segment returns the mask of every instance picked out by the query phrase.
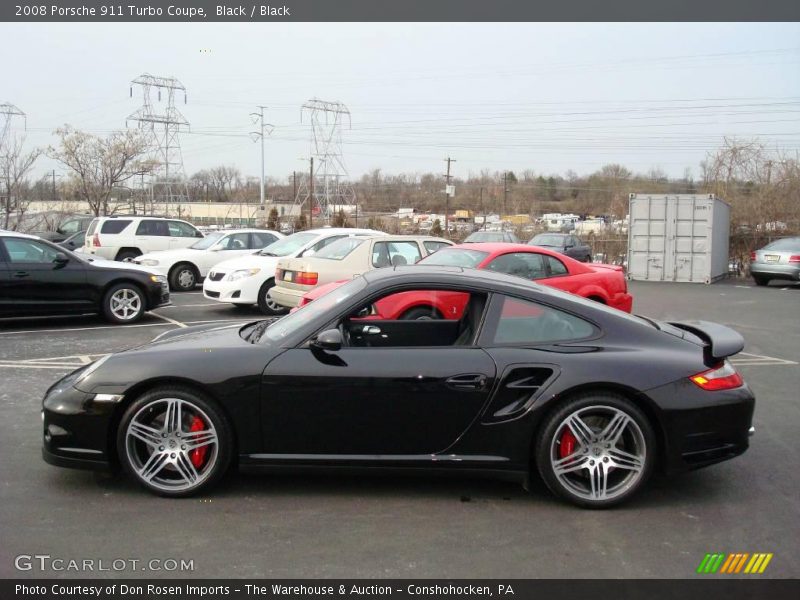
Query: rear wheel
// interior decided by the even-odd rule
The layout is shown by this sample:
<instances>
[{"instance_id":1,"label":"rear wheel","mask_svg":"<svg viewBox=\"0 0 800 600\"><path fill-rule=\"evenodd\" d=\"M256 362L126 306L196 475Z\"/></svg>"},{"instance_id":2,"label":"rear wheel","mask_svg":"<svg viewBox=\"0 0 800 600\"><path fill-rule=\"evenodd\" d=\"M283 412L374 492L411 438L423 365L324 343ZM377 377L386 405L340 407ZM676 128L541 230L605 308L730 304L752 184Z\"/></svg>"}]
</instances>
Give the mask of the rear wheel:
<instances>
[{"instance_id":1,"label":"rear wheel","mask_svg":"<svg viewBox=\"0 0 800 600\"><path fill-rule=\"evenodd\" d=\"M269 290L273 288L275 284L272 279L265 282L261 287L258 294L258 306L262 313L271 316L286 314L289 309L277 303L268 296Z\"/></svg>"},{"instance_id":2,"label":"rear wheel","mask_svg":"<svg viewBox=\"0 0 800 600\"><path fill-rule=\"evenodd\" d=\"M134 250L121 250L117 255L115 260L120 261L129 261L141 255L141 253Z\"/></svg>"},{"instance_id":3,"label":"rear wheel","mask_svg":"<svg viewBox=\"0 0 800 600\"><path fill-rule=\"evenodd\" d=\"M194 265L187 263L177 264L170 272L169 279L170 286L173 290L180 291L190 291L194 289L199 280L199 273Z\"/></svg>"},{"instance_id":4,"label":"rear wheel","mask_svg":"<svg viewBox=\"0 0 800 600\"><path fill-rule=\"evenodd\" d=\"M433 307L417 307L409 310L400 317L401 320L437 320L442 318L442 317L438 310Z\"/></svg>"},{"instance_id":5,"label":"rear wheel","mask_svg":"<svg viewBox=\"0 0 800 600\"><path fill-rule=\"evenodd\" d=\"M213 402L195 391L179 387L166 387L147 392L131 404L123 416L117 437L117 447L120 459L125 469L138 483L156 494L175 497L188 496L210 487L227 471L232 455L232 431L227 421Z\"/></svg>"},{"instance_id":6,"label":"rear wheel","mask_svg":"<svg viewBox=\"0 0 800 600\"><path fill-rule=\"evenodd\" d=\"M656 451L655 434L648 420L638 407L624 397L608 394L584 394L570 400L546 419L536 446L536 462L543 479L551 491L558 496L580 506L590 508L606 508L623 502L631 497L648 478L654 466Z\"/></svg>"},{"instance_id":7,"label":"rear wheel","mask_svg":"<svg viewBox=\"0 0 800 600\"><path fill-rule=\"evenodd\" d=\"M768 285L769 281L769 279L763 276L759 275L753 275L753 279L756 285L759 286L764 286Z\"/></svg>"},{"instance_id":8,"label":"rear wheel","mask_svg":"<svg viewBox=\"0 0 800 600\"><path fill-rule=\"evenodd\" d=\"M112 286L106 293L103 300L102 312L106 319L117 324L133 323L141 318L145 311L145 299L143 293L136 285L128 283L122 283Z\"/></svg>"}]
</instances>

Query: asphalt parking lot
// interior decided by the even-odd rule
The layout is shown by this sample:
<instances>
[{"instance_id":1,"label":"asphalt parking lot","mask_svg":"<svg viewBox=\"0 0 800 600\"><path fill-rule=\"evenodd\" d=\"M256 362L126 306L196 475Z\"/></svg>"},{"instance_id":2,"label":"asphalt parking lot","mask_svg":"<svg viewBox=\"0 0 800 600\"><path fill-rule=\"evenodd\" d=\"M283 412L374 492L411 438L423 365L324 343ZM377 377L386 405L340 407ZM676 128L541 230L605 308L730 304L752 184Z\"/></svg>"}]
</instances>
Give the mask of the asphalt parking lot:
<instances>
[{"instance_id":1,"label":"asphalt parking lot","mask_svg":"<svg viewBox=\"0 0 800 600\"><path fill-rule=\"evenodd\" d=\"M199 292L172 295L174 304L151 313L135 326L114 327L95 317L0 322L0 531L0 577L77 576L290 577L565 577L639 577L680 578L692 576L706 552L769 552L775 555L763 577L797 577L800 573L800 446L797 442L800 419L800 284L755 288L749 281L732 280L710 285L632 282L636 312L662 319L708 319L733 326L746 338L746 351L734 360L756 394L755 436L749 451L735 460L669 479L658 475L629 505L610 511L583 511L557 501L537 482L529 493L513 484L494 481L422 477L237 474L207 496L178 501L153 497L125 479L51 467L40 459L40 403L44 390L59 377L96 356L144 343L166 330L204 322L258 319L258 312L237 310L204 299ZM41 554L68 559L193 559L193 572L116 572L16 571L15 556Z\"/></svg>"}]
</instances>

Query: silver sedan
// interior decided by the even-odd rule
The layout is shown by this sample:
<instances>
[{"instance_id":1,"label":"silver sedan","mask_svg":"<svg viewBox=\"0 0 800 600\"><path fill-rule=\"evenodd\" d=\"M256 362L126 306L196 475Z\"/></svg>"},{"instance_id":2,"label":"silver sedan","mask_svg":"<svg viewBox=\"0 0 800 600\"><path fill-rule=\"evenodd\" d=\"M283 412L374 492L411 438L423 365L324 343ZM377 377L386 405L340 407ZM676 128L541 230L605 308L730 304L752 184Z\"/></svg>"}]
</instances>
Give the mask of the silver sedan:
<instances>
[{"instance_id":1,"label":"silver sedan","mask_svg":"<svg viewBox=\"0 0 800 600\"><path fill-rule=\"evenodd\" d=\"M779 279L795 281L800 281L800 237L789 237L780 239L772 242L762 248L751 253L750 272L756 284L760 286L767 285L771 279Z\"/></svg>"}]
</instances>

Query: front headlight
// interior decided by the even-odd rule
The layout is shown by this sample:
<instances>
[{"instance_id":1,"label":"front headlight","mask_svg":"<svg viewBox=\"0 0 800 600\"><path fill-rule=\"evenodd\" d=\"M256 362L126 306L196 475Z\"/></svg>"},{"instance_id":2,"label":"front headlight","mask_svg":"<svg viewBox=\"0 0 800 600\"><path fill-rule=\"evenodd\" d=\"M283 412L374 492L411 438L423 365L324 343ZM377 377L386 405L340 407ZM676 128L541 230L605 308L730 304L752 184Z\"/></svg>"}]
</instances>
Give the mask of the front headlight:
<instances>
[{"instance_id":1,"label":"front headlight","mask_svg":"<svg viewBox=\"0 0 800 600\"><path fill-rule=\"evenodd\" d=\"M226 278L227 281L235 281L249 277L255 275L260 272L261 268L251 268L249 269L244 269L236 270L230 273Z\"/></svg>"},{"instance_id":2,"label":"front headlight","mask_svg":"<svg viewBox=\"0 0 800 600\"><path fill-rule=\"evenodd\" d=\"M142 260L137 261L137 263L143 266L158 266L160 262L156 259L144 259Z\"/></svg>"},{"instance_id":3,"label":"front headlight","mask_svg":"<svg viewBox=\"0 0 800 600\"><path fill-rule=\"evenodd\" d=\"M157 275L153 274L155 275L150 275L151 282L152 281L156 283L166 283L167 281L167 277L163 275Z\"/></svg>"}]
</instances>

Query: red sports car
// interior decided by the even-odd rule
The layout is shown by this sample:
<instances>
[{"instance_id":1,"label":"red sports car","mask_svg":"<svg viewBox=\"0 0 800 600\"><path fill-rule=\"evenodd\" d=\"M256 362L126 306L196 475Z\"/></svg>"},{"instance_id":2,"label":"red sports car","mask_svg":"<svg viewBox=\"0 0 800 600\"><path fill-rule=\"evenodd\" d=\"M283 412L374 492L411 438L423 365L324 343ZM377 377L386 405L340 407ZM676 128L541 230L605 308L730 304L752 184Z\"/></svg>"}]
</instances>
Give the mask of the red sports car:
<instances>
[{"instance_id":1,"label":"red sports car","mask_svg":"<svg viewBox=\"0 0 800 600\"><path fill-rule=\"evenodd\" d=\"M442 249L425 258L417 264L466 267L493 270L518 276L585 297L629 313L632 309L632 297L627 291L627 286L622 267L602 264L582 263L556 252L536 246L504 243L472 243ZM381 300L373 307L372 314L363 318L400 319L440 318L459 319L467 300L462 293L432 290L428 292L400 292ZM329 292L345 281L337 281L313 289L301 299L300 307Z\"/></svg>"}]
</instances>

